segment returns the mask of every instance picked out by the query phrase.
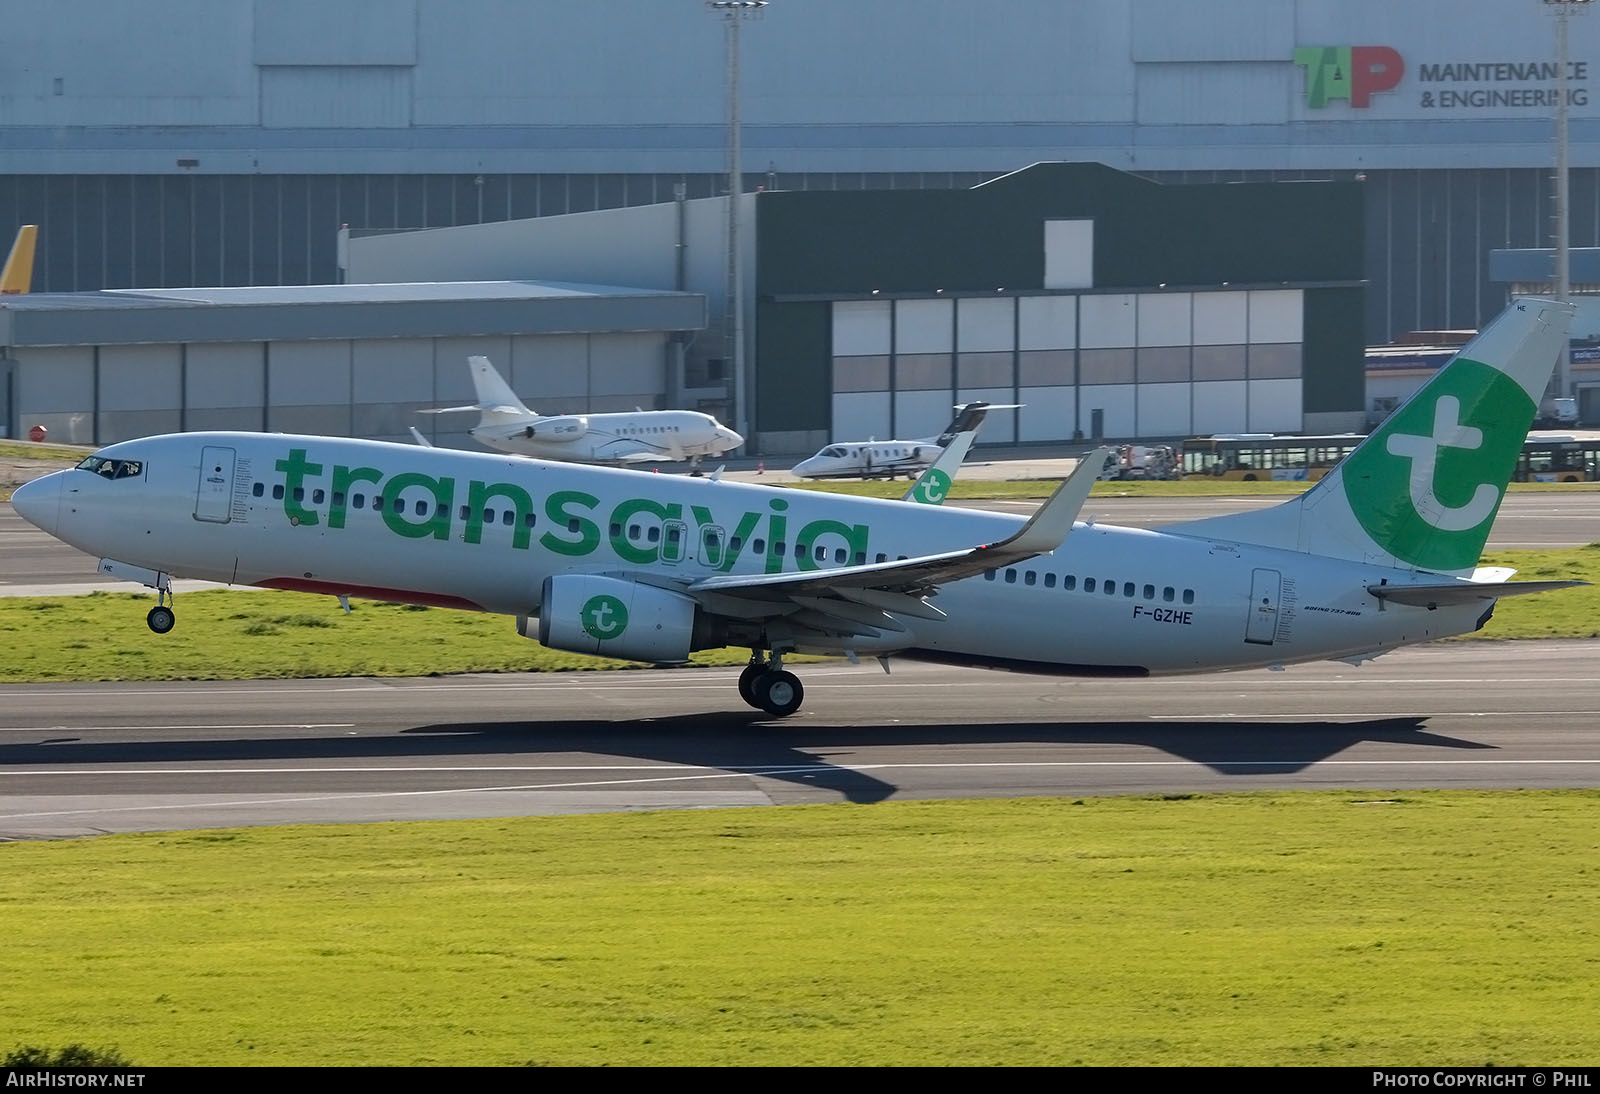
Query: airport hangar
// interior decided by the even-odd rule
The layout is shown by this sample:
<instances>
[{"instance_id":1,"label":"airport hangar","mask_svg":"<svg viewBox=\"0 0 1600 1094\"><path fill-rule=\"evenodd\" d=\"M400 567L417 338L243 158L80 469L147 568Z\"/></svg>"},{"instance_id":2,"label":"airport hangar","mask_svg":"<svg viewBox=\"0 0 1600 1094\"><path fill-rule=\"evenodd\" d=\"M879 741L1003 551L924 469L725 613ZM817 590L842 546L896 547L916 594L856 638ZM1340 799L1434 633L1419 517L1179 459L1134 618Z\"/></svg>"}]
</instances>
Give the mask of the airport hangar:
<instances>
[{"instance_id":1,"label":"airport hangar","mask_svg":"<svg viewBox=\"0 0 1600 1094\"><path fill-rule=\"evenodd\" d=\"M1355 182L1162 185L1096 164L1039 164L966 190L762 192L743 198L747 324L754 352L744 382L751 391L743 430L759 455L807 454L831 440L931 436L943 429L957 404L979 399L1022 409L990 415L980 442L1034 444L1240 432L1331 432L1360 428L1363 421L1362 187ZM555 278L701 290L720 311L724 270L717 227L726 215L725 198L461 227L349 238L347 275L354 281ZM708 377L693 366L684 381L709 392L723 362ZM700 406L735 419L714 397Z\"/></svg>"},{"instance_id":2,"label":"airport hangar","mask_svg":"<svg viewBox=\"0 0 1600 1094\"><path fill-rule=\"evenodd\" d=\"M555 283L493 282L464 284L173 289L9 296L0 305L0 419L16 437L41 424L53 442L102 445L133 437L188 430L239 430L308 433L410 442L412 425L440 446L477 447L463 431L478 423L476 414L422 415L417 410L476 403L467 356L486 354L534 410L552 413L657 409L684 401L673 385L685 341L706 325L706 300L698 294Z\"/></svg>"}]
</instances>

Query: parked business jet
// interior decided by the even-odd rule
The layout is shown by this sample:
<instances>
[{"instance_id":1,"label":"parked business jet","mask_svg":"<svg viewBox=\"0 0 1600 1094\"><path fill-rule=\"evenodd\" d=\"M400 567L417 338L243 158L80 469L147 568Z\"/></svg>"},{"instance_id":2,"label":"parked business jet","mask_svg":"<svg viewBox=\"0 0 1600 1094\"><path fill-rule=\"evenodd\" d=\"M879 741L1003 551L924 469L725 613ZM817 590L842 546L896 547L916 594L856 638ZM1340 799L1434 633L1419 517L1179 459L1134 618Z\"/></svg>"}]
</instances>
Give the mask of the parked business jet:
<instances>
[{"instance_id":1,"label":"parked business jet","mask_svg":"<svg viewBox=\"0 0 1600 1094\"><path fill-rule=\"evenodd\" d=\"M917 440L898 440L833 443L790 469L798 477L815 479L852 477L868 479L884 476L892 479L899 473L911 474L925 470L959 433L977 430L989 410L1015 409L1015 405L994 405L984 402L973 402L957 408L957 415L941 435Z\"/></svg>"},{"instance_id":2,"label":"parked business jet","mask_svg":"<svg viewBox=\"0 0 1600 1094\"><path fill-rule=\"evenodd\" d=\"M1358 663L1400 646L1483 628L1498 598L1579 584L1566 581L1509 582L1510 571L1475 566L1574 311L1570 304L1528 299L1515 303L1314 488L1273 508L1148 530L1074 522L1108 451L1093 452L1029 519L992 513L351 439L248 433L188 433L121 442L15 491L13 505L31 523L102 560L100 570L156 588L151 629L171 630L170 579L178 577L488 611L516 617L518 633L554 648L653 663L681 663L693 650L739 644L753 651L738 687L744 700L776 717L798 710L804 689L782 660L796 651L908 657L1044 673L1138 677L1338 659Z\"/></svg>"},{"instance_id":3,"label":"parked business jet","mask_svg":"<svg viewBox=\"0 0 1600 1094\"><path fill-rule=\"evenodd\" d=\"M744 444L744 438L705 413L677 410L543 416L526 407L485 356L471 356L468 360L478 400L477 404L422 411L435 414L476 411L481 415L478 425L467 432L482 444L500 451L553 460L603 464L689 461L696 469L701 458L720 455Z\"/></svg>"}]
</instances>

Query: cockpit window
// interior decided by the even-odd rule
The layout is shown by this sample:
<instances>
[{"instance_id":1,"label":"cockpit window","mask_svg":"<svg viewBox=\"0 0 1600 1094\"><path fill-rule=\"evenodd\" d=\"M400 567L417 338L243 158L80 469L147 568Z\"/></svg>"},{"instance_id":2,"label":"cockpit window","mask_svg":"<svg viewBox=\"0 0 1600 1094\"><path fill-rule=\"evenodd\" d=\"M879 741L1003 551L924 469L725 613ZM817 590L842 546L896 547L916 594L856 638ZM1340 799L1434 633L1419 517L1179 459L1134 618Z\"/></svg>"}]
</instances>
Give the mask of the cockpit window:
<instances>
[{"instance_id":1,"label":"cockpit window","mask_svg":"<svg viewBox=\"0 0 1600 1094\"><path fill-rule=\"evenodd\" d=\"M90 471L108 479L136 478L143 476L144 470L142 461L90 456L78 464L76 469Z\"/></svg>"},{"instance_id":2,"label":"cockpit window","mask_svg":"<svg viewBox=\"0 0 1600 1094\"><path fill-rule=\"evenodd\" d=\"M837 458L841 458L845 456L846 452L844 448L839 446L832 446L824 450L822 455L826 457Z\"/></svg>"}]
</instances>

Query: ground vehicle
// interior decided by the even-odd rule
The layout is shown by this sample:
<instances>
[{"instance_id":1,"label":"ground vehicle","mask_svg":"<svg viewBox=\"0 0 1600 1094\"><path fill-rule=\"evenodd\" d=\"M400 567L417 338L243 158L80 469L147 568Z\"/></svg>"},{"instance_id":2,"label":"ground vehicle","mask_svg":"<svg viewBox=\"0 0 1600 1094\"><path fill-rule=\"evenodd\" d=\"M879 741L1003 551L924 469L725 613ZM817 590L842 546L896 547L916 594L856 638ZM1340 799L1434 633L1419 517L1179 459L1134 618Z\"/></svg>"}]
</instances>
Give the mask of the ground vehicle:
<instances>
[{"instance_id":1,"label":"ground vehicle","mask_svg":"<svg viewBox=\"0 0 1600 1094\"><path fill-rule=\"evenodd\" d=\"M1218 478L1236 481L1316 481L1365 438L1358 434L1311 436L1239 434L1194 438L1184 442L1181 462L1183 478ZM1579 439L1569 434L1529 433L1513 481L1575 482L1600 480L1600 439Z\"/></svg>"},{"instance_id":2,"label":"ground vehicle","mask_svg":"<svg viewBox=\"0 0 1600 1094\"><path fill-rule=\"evenodd\" d=\"M1120 480L1162 480L1179 478L1176 453L1172 447L1165 445L1146 445L1126 444L1119 447L1115 452L1115 461L1108 466L1104 477Z\"/></svg>"},{"instance_id":3,"label":"ground vehicle","mask_svg":"<svg viewBox=\"0 0 1600 1094\"><path fill-rule=\"evenodd\" d=\"M1296 436L1261 434L1220 434L1207 437L1191 438L1183 443L1181 465L1183 478L1211 477L1239 481L1303 481L1319 479L1366 437L1357 433L1320 436Z\"/></svg>"}]
</instances>

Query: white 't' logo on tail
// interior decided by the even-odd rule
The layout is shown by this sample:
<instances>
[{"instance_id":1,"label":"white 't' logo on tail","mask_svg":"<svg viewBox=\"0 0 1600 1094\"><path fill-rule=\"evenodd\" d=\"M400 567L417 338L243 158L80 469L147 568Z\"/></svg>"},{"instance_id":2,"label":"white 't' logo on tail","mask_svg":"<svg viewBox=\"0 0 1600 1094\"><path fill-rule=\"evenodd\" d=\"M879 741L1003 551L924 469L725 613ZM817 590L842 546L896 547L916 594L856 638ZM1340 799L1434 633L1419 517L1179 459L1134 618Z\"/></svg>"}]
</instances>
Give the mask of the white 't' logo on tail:
<instances>
[{"instance_id":1,"label":"white 't' logo on tail","mask_svg":"<svg viewBox=\"0 0 1600 1094\"><path fill-rule=\"evenodd\" d=\"M1499 488L1489 483L1479 483L1469 503L1459 507L1446 506L1437 498L1434 488L1438 450L1443 447L1477 450L1484 442L1481 428L1459 424L1460 400L1453 395L1443 395L1436 401L1432 437L1396 433L1387 439L1387 452L1410 460L1409 489L1410 500L1422 520L1441 531L1457 532L1476 527L1492 514L1500 496Z\"/></svg>"}]
</instances>

